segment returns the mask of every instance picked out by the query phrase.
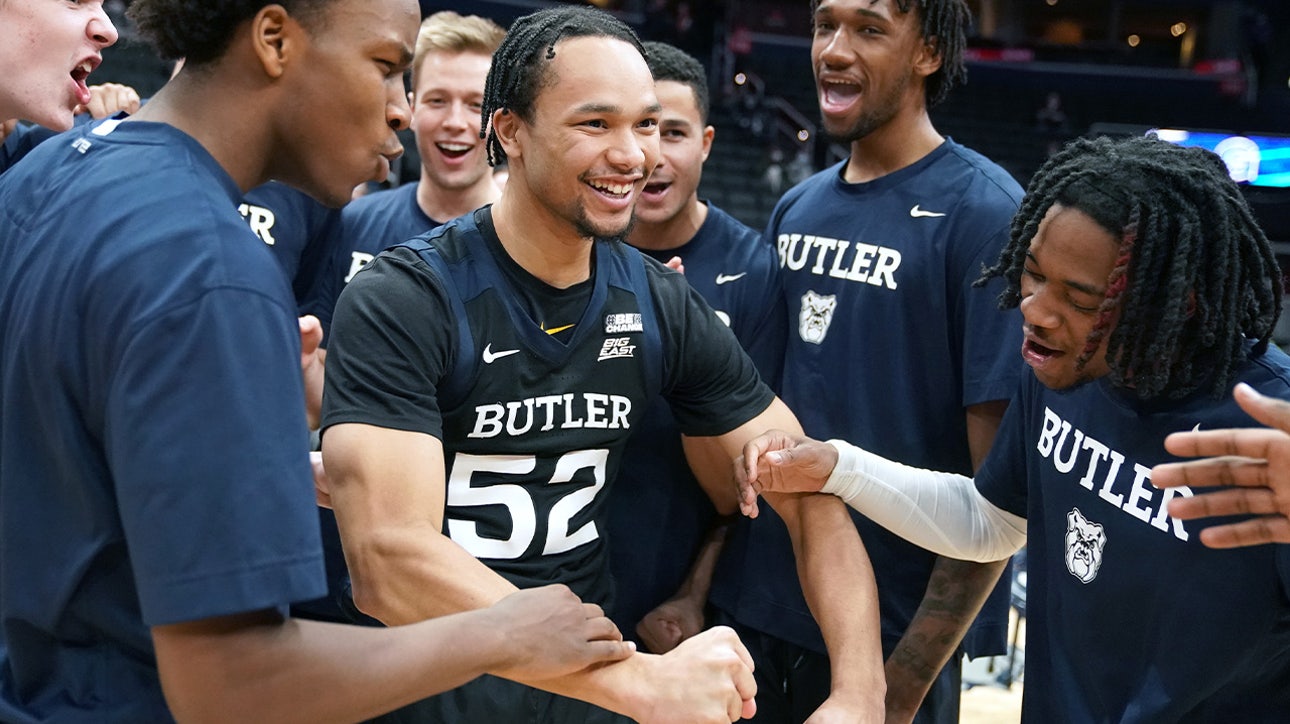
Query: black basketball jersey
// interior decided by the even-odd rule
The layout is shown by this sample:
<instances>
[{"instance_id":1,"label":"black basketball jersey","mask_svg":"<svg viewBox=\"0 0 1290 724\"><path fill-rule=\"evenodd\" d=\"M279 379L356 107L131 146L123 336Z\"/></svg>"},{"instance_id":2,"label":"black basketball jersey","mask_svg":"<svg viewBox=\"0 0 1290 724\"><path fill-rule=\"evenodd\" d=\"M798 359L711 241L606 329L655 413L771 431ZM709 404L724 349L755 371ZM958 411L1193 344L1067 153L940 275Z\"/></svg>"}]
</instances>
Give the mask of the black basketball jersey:
<instances>
[{"instance_id":1,"label":"black basketball jersey","mask_svg":"<svg viewBox=\"0 0 1290 724\"><path fill-rule=\"evenodd\" d=\"M490 209L483 209L387 251L355 277L340 298L328 364L328 398L324 423L359 422L430 432L444 443L446 469L444 534L521 588L561 581L589 602L608 603L611 589L605 561L605 502L627 438L660 390L671 403L685 432L709 436L734 429L765 409L772 397L731 333L682 278L618 241L597 240L589 281L567 290L556 290L531 277L506 255L492 228ZM382 351L389 337L408 340Z\"/></svg>"},{"instance_id":2,"label":"black basketball jersey","mask_svg":"<svg viewBox=\"0 0 1290 724\"><path fill-rule=\"evenodd\" d=\"M603 554L605 488L614 475L627 435L659 388L661 358L658 327L641 256L626 253L622 244L603 243L597 246L589 299L579 318L544 325L526 310L495 253L470 253L480 240L462 228L407 245L447 281L456 322L454 354L449 372L438 385L447 473L445 532L460 545L521 587L563 581L588 600L603 600L608 594ZM551 331L569 332L564 343Z\"/></svg>"}]
</instances>

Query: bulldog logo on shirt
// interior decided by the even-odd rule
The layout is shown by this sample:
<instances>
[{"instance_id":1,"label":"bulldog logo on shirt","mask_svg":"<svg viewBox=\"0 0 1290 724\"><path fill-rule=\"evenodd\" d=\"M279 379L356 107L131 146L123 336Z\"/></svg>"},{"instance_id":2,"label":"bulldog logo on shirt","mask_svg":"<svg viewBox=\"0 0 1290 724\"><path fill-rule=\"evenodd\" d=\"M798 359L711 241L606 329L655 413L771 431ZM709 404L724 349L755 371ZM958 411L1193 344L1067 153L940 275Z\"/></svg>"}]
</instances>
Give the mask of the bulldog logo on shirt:
<instances>
[{"instance_id":1,"label":"bulldog logo on shirt","mask_svg":"<svg viewBox=\"0 0 1290 724\"><path fill-rule=\"evenodd\" d=\"M1104 547L1107 539L1101 524L1093 523L1086 519L1077 507L1067 514L1068 529L1065 538L1065 560L1068 571L1083 583L1089 583L1095 578L1102 563Z\"/></svg>"},{"instance_id":2,"label":"bulldog logo on shirt","mask_svg":"<svg viewBox=\"0 0 1290 724\"><path fill-rule=\"evenodd\" d=\"M802 297L802 303L799 318L799 334L804 341L814 344L821 344L828 331L837 304L836 295L820 295L808 289Z\"/></svg>"}]
</instances>

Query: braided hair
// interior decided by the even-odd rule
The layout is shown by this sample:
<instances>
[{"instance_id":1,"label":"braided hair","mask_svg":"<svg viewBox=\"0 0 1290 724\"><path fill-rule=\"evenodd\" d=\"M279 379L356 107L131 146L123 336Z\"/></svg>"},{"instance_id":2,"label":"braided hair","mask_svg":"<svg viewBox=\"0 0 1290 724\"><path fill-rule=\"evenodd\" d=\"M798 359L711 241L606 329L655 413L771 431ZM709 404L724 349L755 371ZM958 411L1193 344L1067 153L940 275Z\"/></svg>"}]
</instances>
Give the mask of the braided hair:
<instances>
[{"instance_id":1,"label":"braided hair","mask_svg":"<svg viewBox=\"0 0 1290 724\"><path fill-rule=\"evenodd\" d=\"M495 111L514 113L527 122L532 122L536 99L541 90L551 83L549 61L555 57L555 46L562 39L574 37L608 37L622 40L636 47L643 57L647 55L638 37L627 25L608 13L587 6L564 6L544 9L516 19L495 53L486 82L481 113L481 138L486 139L489 163L494 166L508 160L492 126L491 118Z\"/></svg>"},{"instance_id":2,"label":"braided hair","mask_svg":"<svg viewBox=\"0 0 1290 724\"><path fill-rule=\"evenodd\" d=\"M263 0L134 0L126 12L142 36L152 44L163 59L170 60L184 59L186 67L199 66L219 58L227 49L238 26L256 15L262 7L273 3ZM281 5L308 29L313 29L313 24L321 15L320 10L333 0L279 0L276 4Z\"/></svg>"},{"instance_id":3,"label":"braided hair","mask_svg":"<svg viewBox=\"0 0 1290 724\"><path fill-rule=\"evenodd\" d=\"M1113 385L1134 389L1139 399L1180 398L1204 387L1216 397L1227 393L1244 358L1265 352L1281 309L1282 281L1275 253L1221 159L1207 150L1176 145L1151 137L1078 139L1050 158L1035 174L1011 226L1010 240L996 265L985 270L977 286L1001 276L1007 286L999 298L1001 308L1016 308L1021 302L1020 281L1027 251L1045 214L1055 204L1082 210L1121 242L1094 327L1076 364L1082 368L1106 337L1106 356ZM1246 339L1254 341L1252 352L1245 351Z\"/></svg>"},{"instance_id":4,"label":"braided hair","mask_svg":"<svg viewBox=\"0 0 1290 724\"><path fill-rule=\"evenodd\" d=\"M902 15L917 10L920 20L920 34L923 40L933 44L941 59L941 67L925 79L925 95L927 107L933 107L943 101L952 88L965 82L967 71L964 55L967 44L966 35L971 22L971 12L965 0L892 0L895 6ZM819 0L811 0L811 10L813 14L818 4ZM881 0L870 0L870 4L876 4Z\"/></svg>"}]
</instances>

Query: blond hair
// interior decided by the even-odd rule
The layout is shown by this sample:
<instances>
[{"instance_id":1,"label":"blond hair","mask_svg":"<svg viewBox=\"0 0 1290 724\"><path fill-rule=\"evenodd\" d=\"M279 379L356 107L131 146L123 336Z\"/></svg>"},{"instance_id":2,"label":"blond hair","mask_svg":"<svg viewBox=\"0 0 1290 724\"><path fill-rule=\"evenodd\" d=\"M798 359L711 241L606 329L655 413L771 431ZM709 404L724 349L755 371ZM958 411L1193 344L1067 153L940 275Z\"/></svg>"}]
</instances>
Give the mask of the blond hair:
<instances>
[{"instance_id":1,"label":"blond hair","mask_svg":"<svg viewBox=\"0 0 1290 724\"><path fill-rule=\"evenodd\" d=\"M474 15L461 15L453 11L441 11L428 16L421 24L416 42L412 70L412 84L415 89L423 61L429 53L439 51L459 53L466 52L475 52L491 57L501 43L506 34L506 30L490 19Z\"/></svg>"}]
</instances>

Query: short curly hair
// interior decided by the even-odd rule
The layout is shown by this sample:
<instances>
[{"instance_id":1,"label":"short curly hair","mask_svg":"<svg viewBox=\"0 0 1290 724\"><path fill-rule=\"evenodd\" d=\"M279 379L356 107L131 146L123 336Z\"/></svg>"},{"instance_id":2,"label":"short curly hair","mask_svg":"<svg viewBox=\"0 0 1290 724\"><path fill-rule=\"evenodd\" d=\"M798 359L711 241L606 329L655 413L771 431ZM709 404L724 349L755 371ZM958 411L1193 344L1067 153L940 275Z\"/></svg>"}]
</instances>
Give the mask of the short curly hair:
<instances>
[{"instance_id":1,"label":"short curly hair","mask_svg":"<svg viewBox=\"0 0 1290 724\"><path fill-rule=\"evenodd\" d=\"M141 34L157 51L162 58L169 60L183 59L188 67L203 65L221 57L227 49L239 24L252 18L266 5L280 4L297 20L310 29L315 29L322 15L321 10L335 0L280 0L276 3L259 0L134 0L126 12Z\"/></svg>"}]
</instances>

